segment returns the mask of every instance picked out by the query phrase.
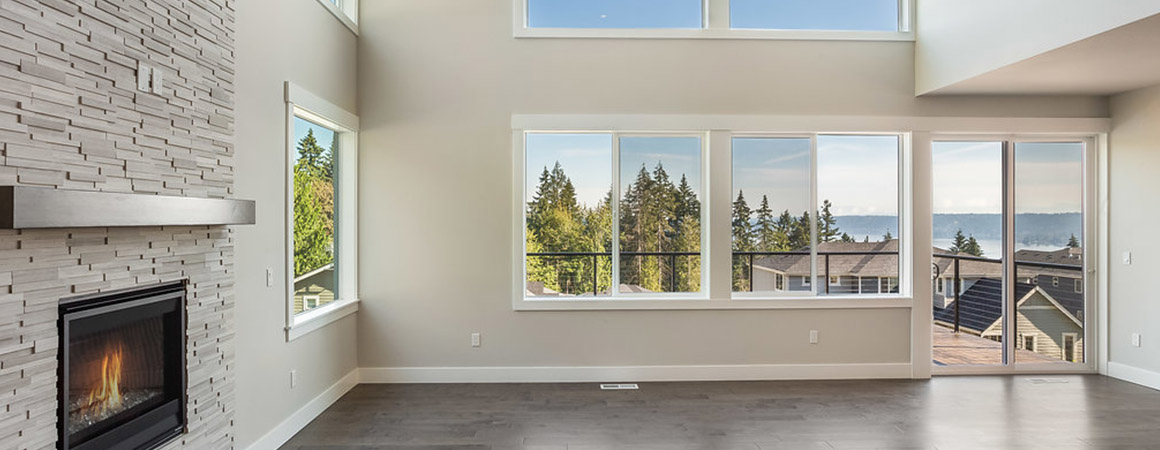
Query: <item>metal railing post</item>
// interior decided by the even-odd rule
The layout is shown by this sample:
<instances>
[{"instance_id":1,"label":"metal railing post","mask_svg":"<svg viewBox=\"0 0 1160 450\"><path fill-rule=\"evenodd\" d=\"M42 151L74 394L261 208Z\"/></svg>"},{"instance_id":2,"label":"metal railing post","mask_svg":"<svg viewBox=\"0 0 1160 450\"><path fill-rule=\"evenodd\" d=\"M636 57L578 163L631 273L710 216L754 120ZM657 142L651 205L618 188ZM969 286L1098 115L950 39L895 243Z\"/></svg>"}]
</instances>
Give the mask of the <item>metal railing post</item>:
<instances>
[{"instance_id":1,"label":"metal railing post","mask_svg":"<svg viewBox=\"0 0 1160 450\"><path fill-rule=\"evenodd\" d=\"M670 257L670 275L671 279L670 284L670 292L676 292L677 290L676 284L677 284L676 258L676 254L674 252Z\"/></svg>"},{"instance_id":2,"label":"metal railing post","mask_svg":"<svg viewBox=\"0 0 1160 450\"><path fill-rule=\"evenodd\" d=\"M592 254L593 270L593 289L594 297L598 296L598 268L597 270L598 264L598 258L597 254Z\"/></svg>"},{"instance_id":3,"label":"metal railing post","mask_svg":"<svg viewBox=\"0 0 1160 450\"><path fill-rule=\"evenodd\" d=\"M754 282L753 275L754 271L753 267L754 261L754 254L750 253L748 256L748 264L749 262L748 271L748 275L749 291L754 293Z\"/></svg>"},{"instance_id":4,"label":"metal railing post","mask_svg":"<svg viewBox=\"0 0 1160 450\"><path fill-rule=\"evenodd\" d=\"M954 333L960 333L960 314L961 306L960 297L962 288L960 274L960 258L954 258L954 276L953 283L955 291L954 294L955 301L954 316Z\"/></svg>"},{"instance_id":5,"label":"metal railing post","mask_svg":"<svg viewBox=\"0 0 1160 450\"><path fill-rule=\"evenodd\" d=\"M824 264L825 268L824 273L824 280L825 292L827 295L830 294L830 263L829 254L824 254Z\"/></svg>"}]
</instances>

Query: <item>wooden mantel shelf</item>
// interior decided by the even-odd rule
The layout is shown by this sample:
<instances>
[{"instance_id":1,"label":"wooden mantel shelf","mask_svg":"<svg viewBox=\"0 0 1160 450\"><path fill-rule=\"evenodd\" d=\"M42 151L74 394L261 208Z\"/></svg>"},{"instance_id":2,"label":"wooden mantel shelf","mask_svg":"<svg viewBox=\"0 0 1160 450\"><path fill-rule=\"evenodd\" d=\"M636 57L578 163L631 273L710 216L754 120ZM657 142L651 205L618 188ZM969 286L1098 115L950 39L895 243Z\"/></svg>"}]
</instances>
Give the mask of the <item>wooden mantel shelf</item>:
<instances>
[{"instance_id":1,"label":"wooden mantel shelf","mask_svg":"<svg viewBox=\"0 0 1160 450\"><path fill-rule=\"evenodd\" d=\"M255 202L251 200L240 200L85 191L21 186L0 186L0 229L80 228L89 227L128 227L174 225L251 225L255 223Z\"/></svg>"}]
</instances>

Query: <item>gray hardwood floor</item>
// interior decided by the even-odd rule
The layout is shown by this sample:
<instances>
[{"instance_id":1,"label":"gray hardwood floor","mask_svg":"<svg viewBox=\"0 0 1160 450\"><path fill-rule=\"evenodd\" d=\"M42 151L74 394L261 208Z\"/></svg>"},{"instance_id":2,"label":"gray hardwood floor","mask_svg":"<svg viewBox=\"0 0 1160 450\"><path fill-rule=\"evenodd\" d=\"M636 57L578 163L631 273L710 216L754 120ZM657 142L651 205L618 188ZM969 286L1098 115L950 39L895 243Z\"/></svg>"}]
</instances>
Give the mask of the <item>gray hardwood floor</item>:
<instances>
[{"instance_id":1,"label":"gray hardwood floor","mask_svg":"<svg viewBox=\"0 0 1160 450\"><path fill-rule=\"evenodd\" d=\"M609 449L674 450L697 449L747 450L814 449L1016 449L1091 450L1160 449L1160 392L1101 376L1009 376L1001 377L944 377L928 380L642 383L639 391L601 391L593 384L359 385L283 446L287 450L600 450Z\"/></svg>"}]
</instances>

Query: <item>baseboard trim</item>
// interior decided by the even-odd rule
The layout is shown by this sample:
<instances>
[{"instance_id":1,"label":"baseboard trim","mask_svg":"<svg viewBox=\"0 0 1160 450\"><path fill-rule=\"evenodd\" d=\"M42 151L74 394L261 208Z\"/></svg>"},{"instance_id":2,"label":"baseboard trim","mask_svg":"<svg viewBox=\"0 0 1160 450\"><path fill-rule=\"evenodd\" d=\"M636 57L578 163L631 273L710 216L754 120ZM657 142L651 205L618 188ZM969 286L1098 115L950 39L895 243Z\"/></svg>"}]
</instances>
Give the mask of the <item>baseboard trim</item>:
<instances>
[{"instance_id":1,"label":"baseboard trim","mask_svg":"<svg viewBox=\"0 0 1160 450\"><path fill-rule=\"evenodd\" d=\"M1115 362L1109 362L1107 365L1107 375L1114 378L1148 387L1153 389L1160 390L1160 373L1138 368Z\"/></svg>"},{"instance_id":2,"label":"baseboard trim","mask_svg":"<svg viewBox=\"0 0 1160 450\"><path fill-rule=\"evenodd\" d=\"M248 447L247 450L276 450L284 444L344 395L360 383L360 369L354 369L346 375L277 425L277 426Z\"/></svg>"},{"instance_id":3,"label":"baseboard trim","mask_svg":"<svg viewBox=\"0 0 1160 450\"><path fill-rule=\"evenodd\" d=\"M536 383L559 382L627 382L702 381L809 380L866 379L911 379L911 363L895 363L890 364L775 365L649 366L567 367L394 367L360 368L360 382L371 384L414 383Z\"/></svg>"}]
</instances>

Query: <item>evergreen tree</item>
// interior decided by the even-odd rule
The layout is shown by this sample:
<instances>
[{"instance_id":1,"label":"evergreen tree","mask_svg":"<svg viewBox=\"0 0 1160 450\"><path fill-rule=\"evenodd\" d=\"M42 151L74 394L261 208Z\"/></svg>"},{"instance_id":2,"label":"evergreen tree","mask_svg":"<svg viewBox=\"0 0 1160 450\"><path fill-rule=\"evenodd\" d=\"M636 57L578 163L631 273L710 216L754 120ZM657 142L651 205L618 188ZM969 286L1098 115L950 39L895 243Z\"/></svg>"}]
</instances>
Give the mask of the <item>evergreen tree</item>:
<instances>
[{"instance_id":1,"label":"evergreen tree","mask_svg":"<svg viewBox=\"0 0 1160 450\"><path fill-rule=\"evenodd\" d=\"M1067 245L1068 248L1072 248L1075 249L1080 248L1080 243L1078 239L1075 235L1076 234L1072 234L1069 239Z\"/></svg>"},{"instance_id":2,"label":"evergreen tree","mask_svg":"<svg viewBox=\"0 0 1160 450\"><path fill-rule=\"evenodd\" d=\"M846 242L848 243L855 242L855 239L851 236L844 232L843 232L840 239L841 242Z\"/></svg>"},{"instance_id":3,"label":"evergreen tree","mask_svg":"<svg viewBox=\"0 0 1160 450\"><path fill-rule=\"evenodd\" d=\"M797 225L795 218L791 215L789 211L785 209L775 222L775 231L780 235L785 237L785 241L784 250L791 250L799 248L801 247L795 240L794 231Z\"/></svg>"},{"instance_id":4,"label":"evergreen tree","mask_svg":"<svg viewBox=\"0 0 1160 450\"><path fill-rule=\"evenodd\" d=\"M779 232L778 225L773 216L773 213L769 205L768 196L763 195L760 208L756 212L757 216L756 221L756 232L757 247L759 251L768 252L772 252L783 251L787 249L787 237L785 233Z\"/></svg>"},{"instance_id":5,"label":"evergreen tree","mask_svg":"<svg viewBox=\"0 0 1160 450\"><path fill-rule=\"evenodd\" d=\"M893 239L893 237L890 231L888 230L887 229L885 233L883 236L883 241L888 241Z\"/></svg>"},{"instance_id":6,"label":"evergreen tree","mask_svg":"<svg viewBox=\"0 0 1160 450\"><path fill-rule=\"evenodd\" d=\"M798 250L808 249L811 244L811 233L812 235L810 213L806 210L795 222L790 234L789 242L790 240L791 249Z\"/></svg>"},{"instance_id":7,"label":"evergreen tree","mask_svg":"<svg viewBox=\"0 0 1160 450\"><path fill-rule=\"evenodd\" d=\"M975 256L979 257L983 256L983 251L977 240L972 235L968 239L962 251L964 253Z\"/></svg>"},{"instance_id":8,"label":"evergreen tree","mask_svg":"<svg viewBox=\"0 0 1160 450\"><path fill-rule=\"evenodd\" d=\"M967 244L967 239L960 228L955 234L952 246L948 250L955 253L962 253Z\"/></svg>"},{"instance_id":9,"label":"evergreen tree","mask_svg":"<svg viewBox=\"0 0 1160 450\"><path fill-rule=\"evenodd\" d=\"M745 200L743 191L739 191L737 199L732 204L732 225L733 251L750 252L755 250L754 233L751 220L752 216L752 211ZM750 270L748 257L735 257L733 263L733 282L735 291L746 291L750 290L749 270Z\"/></svg>"},{"instance_id":10,"label":"evergreen tree","mask_svg":"<svg viewBox=\"0 0 1160 450\"><path fill-rule=\"evenodd\" d=\"M832 204L828 199L823 201L823 205L819 214L818 225L818 238L820 242L830 242L836 240L841 234L837 224L837 219L832 215L831 210Z\"/></svg>"}]
</instances>

